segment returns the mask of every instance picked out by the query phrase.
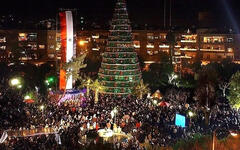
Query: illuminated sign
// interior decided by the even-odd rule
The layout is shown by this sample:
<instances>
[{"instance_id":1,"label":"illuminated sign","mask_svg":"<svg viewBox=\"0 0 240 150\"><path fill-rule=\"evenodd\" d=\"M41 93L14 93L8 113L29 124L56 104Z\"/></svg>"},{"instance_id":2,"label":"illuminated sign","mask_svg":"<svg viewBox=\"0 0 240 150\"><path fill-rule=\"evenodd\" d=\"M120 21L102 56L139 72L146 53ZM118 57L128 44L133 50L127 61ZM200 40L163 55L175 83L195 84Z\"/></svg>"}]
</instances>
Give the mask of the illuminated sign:
<instances>
[{"instance_id":1,"label":"illuminated sign","mask_svg":"<svg viewBox=\"0 0 240 150\"><path fill-rule=\"evenodd\" d=\"M178 114L176 114L175 120L175 124L176 126L185 127L186 121L186 120L185 116Z\"/></svg>"}]
</instances>

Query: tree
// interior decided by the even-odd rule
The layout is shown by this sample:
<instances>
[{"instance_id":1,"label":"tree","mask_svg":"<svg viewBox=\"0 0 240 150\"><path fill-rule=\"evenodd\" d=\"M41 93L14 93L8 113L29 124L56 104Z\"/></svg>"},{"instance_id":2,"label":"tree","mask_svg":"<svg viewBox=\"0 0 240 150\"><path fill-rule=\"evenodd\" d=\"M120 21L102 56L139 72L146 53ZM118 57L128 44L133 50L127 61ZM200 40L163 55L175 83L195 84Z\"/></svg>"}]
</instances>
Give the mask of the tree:
<instances>
[{"instance_id":1,"label":"tree","mask_svg":"<svg viewBox=\"0 0 240 150\"><path fill-rule=\"evenodd\" d=\"M240 108L240 71L238 71L238 72L234 74L231 78L230 82L230 86L229 90L230 92L228 98L231 106L235 108Z\"/></svg>"},{"instance_id":2,"label":"tree","mask_svg":"<svg viewBox=\"0 0 240 150\"><path fill-rule=\"evenodd\" d=\"M86 67L86 64L84 64L84 60L86 56L86 54L84 54L80 56L72 59L72 60L64 64L63 63L62 69L66 71L66 79L68 79L71 75L73 79L73 80L77 80L82 78L79 75L80 68L81 69Z\"/></svg>"},{"instance_id":3,"label":"tree","mask_svg":"<svg viewBox=\"0 0 240 150\"><path fill-rule=\"evenodd\" d=\"M139 96L140 100L141 99L144 97L142 96L150 92L150 89L148 88L148 84L144 84L143 80L141 80L139 84L134 88L134 93Z\"/></svg>"},{"instance_id":4,"label":"tree","mask_svg":"<svg viewBox=\"0 0 240 150\"><path fill-rule=\"evenodd\" d=\"M210 112L212 107L215 105L216 95L216 86L218 82L218 75L214 68L210 67L204 67L201 71L199 75L199 78L196 90L195 91L195 97L199 105L200 106L204 108L205 116L205 122L208 126Z\"/></svg>"},{"instance_id":5,"label":"tree","mask_svg":"<svg viewBox=\"0 0 240 150\"><path fill-rule=\"evenodd\" d=\"M90 87L93 83L93 80L89 77L85 78L82 82L81 87L87 87L87 97L89 97L89 93Z\"/></svg>"},{"instance_id":6,"label":"tree","mask_svg":"<svg viewBox=\"0 0 240 150\"><path fill-rule=\"evenodd\" d=\"M222 90L222 94L224 98L226 95L226 90L229 88L230 84L229 82L223 81L218 84L220 90Z\"/></svg>"},{"instance_id":7,"label":"tree","mask_svg":"<svg viewBox=\"0 0 240 150\"><path fill-rule=\"evenodd\" d=\"M90 87L94 92L95 90L95 103L99 102L98 101L98 96L99 92L102 93L100 92L104 92L105 89L101 82L100 82L96 79L90 86Z\"/></svg>"},{"instance_id":8,"label":"tree","mask_svg":"<svg viewBox=\"0 0 240 150\"><path fill-rule=\"evenodd\" d=\"M138 59L137 54L134 48L132 38L132 32L127 10L125 0L117 0L116 6L111 24L108 40L107 47L105 51L102 56L102 62L100 70L99 68L98 78L103 84L105 88L105 93L112 94L116 94L127 95L132 93L133 87L137 86L141 79L141 71Z\"/></svg>"}]
</instances>

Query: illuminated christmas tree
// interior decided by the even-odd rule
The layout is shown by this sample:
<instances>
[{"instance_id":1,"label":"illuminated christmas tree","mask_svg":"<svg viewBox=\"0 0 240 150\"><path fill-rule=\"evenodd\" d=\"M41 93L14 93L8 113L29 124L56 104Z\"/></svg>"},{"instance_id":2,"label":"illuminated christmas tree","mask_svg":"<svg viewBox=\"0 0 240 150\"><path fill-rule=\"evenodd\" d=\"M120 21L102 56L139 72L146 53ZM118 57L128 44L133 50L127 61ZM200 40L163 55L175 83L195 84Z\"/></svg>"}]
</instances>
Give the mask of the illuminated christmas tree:
<instances>
[{"instance_id":1,"label":"illuminated christmas tree","mask_svg":"<svg viewBox=\"0 0 240 150\"><path fill-rule=\"evenodd\" d=\"M126 7L126 3L125 0L117 0L116 6L113 17L110 29L110 33L108 39L108 44L106 49L102 56L103 56L101 67L98 74L99 75L99 79L105 88L105 93L110 94L120 94L125 95L133 92L133 87L138 85L141 79L141 73L137 55L133 46L132 37L132 32L129 19L128 20L128 15Z\"/></svg>"}]
</instances>

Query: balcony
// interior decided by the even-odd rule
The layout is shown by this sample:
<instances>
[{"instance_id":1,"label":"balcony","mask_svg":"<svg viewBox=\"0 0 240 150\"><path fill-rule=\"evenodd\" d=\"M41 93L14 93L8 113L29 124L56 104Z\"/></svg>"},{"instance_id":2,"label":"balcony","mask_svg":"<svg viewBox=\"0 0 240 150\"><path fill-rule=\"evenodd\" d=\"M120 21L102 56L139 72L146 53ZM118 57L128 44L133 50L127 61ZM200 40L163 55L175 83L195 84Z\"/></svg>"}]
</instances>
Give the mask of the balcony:
<instances>
[{"instance_id":1,"label":"balcony","mask_svg":"<svg viewBox=\"0 0 240 150\"><path fill-rule=\"evenodd\" d=\"M223 49L207 49L203 48L205 49L200 49L200 51L214 52L225 52L225 50Z\"/></svg>"},{"instance_id":2,"label":"balcony","mask_svg":"<svg viewBox=\"0 0 240 150\"><path fill-rule=\"evenodd\" d=\"M180 48L181 51L197 51L197 49L195 48Z\"/></svg>"},{"instance_id":3,"label":"balcony","mask_svg":"<svg viewBox=\"0 0 240 150\"><path fill-rule=\"evenodd\" d=\"M162 44L164 45L159 45L159 48L169 48L169 45L168 45Z\"/></svg>"}]
</instances>

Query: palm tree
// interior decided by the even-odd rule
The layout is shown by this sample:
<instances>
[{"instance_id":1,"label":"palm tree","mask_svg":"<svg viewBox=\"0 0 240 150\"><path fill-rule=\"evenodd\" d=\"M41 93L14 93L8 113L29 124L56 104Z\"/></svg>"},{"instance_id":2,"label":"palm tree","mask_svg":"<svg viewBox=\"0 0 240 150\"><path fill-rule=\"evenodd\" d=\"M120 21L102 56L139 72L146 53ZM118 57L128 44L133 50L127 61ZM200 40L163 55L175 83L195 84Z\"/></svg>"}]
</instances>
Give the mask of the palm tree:
<instances>
[{"instance_id":1,"label":"palm tree","mask_svg":"<svg viewBox=\"0 0 240 150\"><path fill-rule=\"evenodd\" d=\"M90 86L93 84L93 80L89 77L85 78L82 82L81 87L86 87L87 89L87 97L89 97Z\"/></svg>"},{"instance_id":2,"label":"palm tree","mask_svg":"<svg viewBox=\"0 0 240 150\"><path fill-rule=\"evenodd\" d=\"M73 79L73 80L77 80L81 78L79 75L79 70L86 67L86 64L84 64L84 60L86 56L86 54L82 55L76 58L74 58L70 61L64 64L63 63L62 69L66 71L66 79L68 79L71 75Z\"/></svg>"},{"instance_id":3,"label":"palm tree","mask_svg":"<svg viewBox=\"0 0 240 150\"><path fill-rule=\"evenodd\" d=\"M148 88L148 84L144 84L143 80L141 80L139 84L135 87L134 92L135 94L139 96L140 100L141 99L144 97L142 96L150 92L150 89Z\"/></svg>"},{"instance_id":4,"label":"palm tree","mask_svg":"<svg viewBox=\"0 0 240 150\"><path fill-rule=\"evenodd\" d=\"M95 80L90 86L91 89L95 91L95 103L99 102L98 101L98 96L99 92L103 92L105 88L104 87L101 82L100 82L97 80Z\"/></svg>"}]
</instances>

